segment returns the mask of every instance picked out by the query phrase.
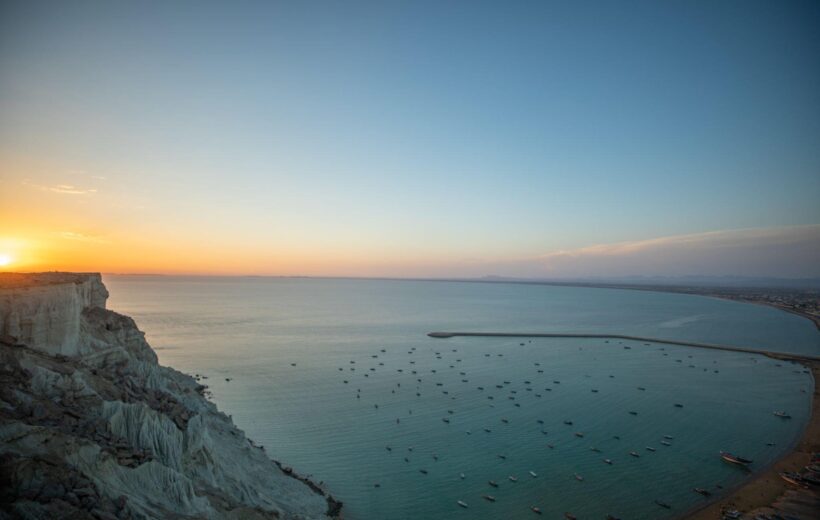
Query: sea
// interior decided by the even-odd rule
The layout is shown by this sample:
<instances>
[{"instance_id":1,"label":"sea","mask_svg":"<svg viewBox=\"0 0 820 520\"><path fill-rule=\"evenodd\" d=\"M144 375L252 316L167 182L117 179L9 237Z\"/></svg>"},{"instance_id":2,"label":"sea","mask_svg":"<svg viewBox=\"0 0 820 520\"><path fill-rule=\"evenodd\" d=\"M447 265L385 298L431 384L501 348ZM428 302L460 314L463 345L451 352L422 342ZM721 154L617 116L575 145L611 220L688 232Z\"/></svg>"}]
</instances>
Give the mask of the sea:
<instances>
[{"instance_id":1,"label":"sea","mask_svg":"<svg viewBox=\"0 0 820 520\"><path fill-rule=\"evenodd\" d=\"M608 339L481 337L430 338L430 331L519 332L621 334L820 355L820 334L809 320L773 308L701 296L645 291L510 283L247 277L111 276L103 277L110 292L109 308L133 317L164 364L202 379L217 406L275 459L318 482L343 503L347 520L396 519L530 519L536 506L545 518L562 518L568 512L580 519L658 519L678 517L710 500L692 489L702 488L716 497L727 492L792 448L807 423L815 381L801 365L762 356L639 341ZM755 461L746 469L721 461L721 449ZM782 409L789 419L772 414Z\"/></svg>"}]
</instances>

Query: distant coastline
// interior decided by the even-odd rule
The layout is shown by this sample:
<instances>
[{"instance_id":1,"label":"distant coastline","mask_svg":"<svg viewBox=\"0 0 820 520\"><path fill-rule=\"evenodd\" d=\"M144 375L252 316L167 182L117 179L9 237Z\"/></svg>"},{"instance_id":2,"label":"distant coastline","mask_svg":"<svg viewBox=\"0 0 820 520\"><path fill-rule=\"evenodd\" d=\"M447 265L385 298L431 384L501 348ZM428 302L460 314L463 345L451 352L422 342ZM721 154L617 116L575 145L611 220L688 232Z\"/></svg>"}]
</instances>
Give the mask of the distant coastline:
<instances>
[{"instance_id":1,"label":"distant coastline","mask_svg":"<svg viewBox=\"0 0 820 520\"><path fill-rule=\"evenodd\" d=\"M104 276L147 278L172 278L195 279L199 278L220 279L257 279L263 278L275 279L366 280L467 283L538 285L647 291L696 295L768 306L808 319L820 332L820 280L810 279L805 281L786 279L779 281L775 279L732 279L735 283L729 284L722 278L713 278L709 284L705 278L693 278L701 283L683 283L689 279L673 279L679 283L663 282L650 283L584 280L547 280L495 277L473 278L424 278L319 276L240 275L150 274L103 273ZM807 287L799 286L802 281Z\"/></svg>"}]
</instances>

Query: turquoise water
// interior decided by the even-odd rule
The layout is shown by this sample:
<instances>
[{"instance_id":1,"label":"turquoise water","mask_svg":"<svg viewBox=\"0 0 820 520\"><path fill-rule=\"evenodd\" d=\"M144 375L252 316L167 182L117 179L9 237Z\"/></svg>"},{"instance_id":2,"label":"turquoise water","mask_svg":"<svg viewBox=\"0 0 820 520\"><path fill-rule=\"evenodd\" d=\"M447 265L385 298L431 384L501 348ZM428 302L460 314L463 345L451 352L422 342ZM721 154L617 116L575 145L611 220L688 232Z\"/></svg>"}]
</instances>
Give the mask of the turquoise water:
<instances>
[{"instance_id":1,"label":"turquoise water","mask_svg":"<svg viewBox=\"0 0 820 520\"><path fill-rule=\"evenodd\" d=\"M717 450L726 449L754 459L758 468L778 457L797 439L807 419L813 380L800 366L763 357L638 342L568 339L460 338L438 340L425 337L430 330L574 332L609 332L820 354L820 335L808 320L770 308L695 296L636 291L507 284L290 279L217 279L106 277L112 309L134 316L163 362L186 372L206 375L217 405L273 456L321 482L344 503L347 519L412 518L532 518L532 504L554 519L568 511L580 518L603 518L608 512L623 518L669 518L705 500L691 489L697 485L719 494L748 475L718 459ZM771 414L782 408L794 417L786 421ZM657 498L673 507L668 511L653 503ZM496 496L494 504L481 499L483 493Z\"/></svg>"}]
</instances>

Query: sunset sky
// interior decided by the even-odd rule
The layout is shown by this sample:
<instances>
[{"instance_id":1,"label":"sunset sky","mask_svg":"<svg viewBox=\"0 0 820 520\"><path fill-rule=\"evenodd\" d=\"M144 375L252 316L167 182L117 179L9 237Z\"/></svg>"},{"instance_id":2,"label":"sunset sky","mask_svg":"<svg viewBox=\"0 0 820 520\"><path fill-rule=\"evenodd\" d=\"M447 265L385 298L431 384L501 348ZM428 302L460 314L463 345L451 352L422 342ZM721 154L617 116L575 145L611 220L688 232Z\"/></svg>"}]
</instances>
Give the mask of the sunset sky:
<instances>
[{"instance_id":1,"label":"sunset sky","mask_svg":"<svg viewBox=\"0 0 820 520\"><path fill-rule=\"evenodd\" d=\"M70 270L147 273L396 276L484 276L560 277L658 275L820 276L820 3L815 1L547 2L441 2L0 2L0 270Z\"/></svg>"}]
</instances>

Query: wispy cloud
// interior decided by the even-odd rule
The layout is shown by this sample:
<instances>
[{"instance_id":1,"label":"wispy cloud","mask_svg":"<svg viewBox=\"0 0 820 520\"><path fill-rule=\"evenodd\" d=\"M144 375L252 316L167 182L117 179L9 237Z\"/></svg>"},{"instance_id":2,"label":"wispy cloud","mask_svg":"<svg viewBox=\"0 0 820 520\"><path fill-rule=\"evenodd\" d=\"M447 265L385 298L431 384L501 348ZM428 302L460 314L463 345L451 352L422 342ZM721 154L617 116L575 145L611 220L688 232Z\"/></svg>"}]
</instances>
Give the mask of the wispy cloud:
<instances>
[{"instance_id":1,"label":"wispy cloud","mask_svg":"<svg viewBox=\"0 0 820 520\"><path fill-rule=\"evenodd\" d=\"M86 234L68 231L64 231L56 234L62 239L78 241L98 243L109 243L111 241L101 236L89 235Z\"/></svg>"},{"instance_id":2,"label":"wispy cloud","mask_svg":"<svg viewBox=\"0 0 820 520\"><path fill-rule=\"evenodd\" d=\"M27 181L23 181L24 185L45 191L61 194L74 195L92 195L98 192L96 188L83 188L67 184L62 184L46 185L31 183Z\"/></svg>"},{"instance_id":3,"label":"wispy cloud","mask_svg":"<svg viewBox=\"0 0 820 520\"><path fill-rule=\"evenodd\" d=\"M539 260L549 275L562 276L680 275L701 274L717 275L728 274L751 276L820 276L820 225L730 230L671 236L609 244L598 244L571 250L561 250L544 254Z\"/></svg>"}]
</instances>

